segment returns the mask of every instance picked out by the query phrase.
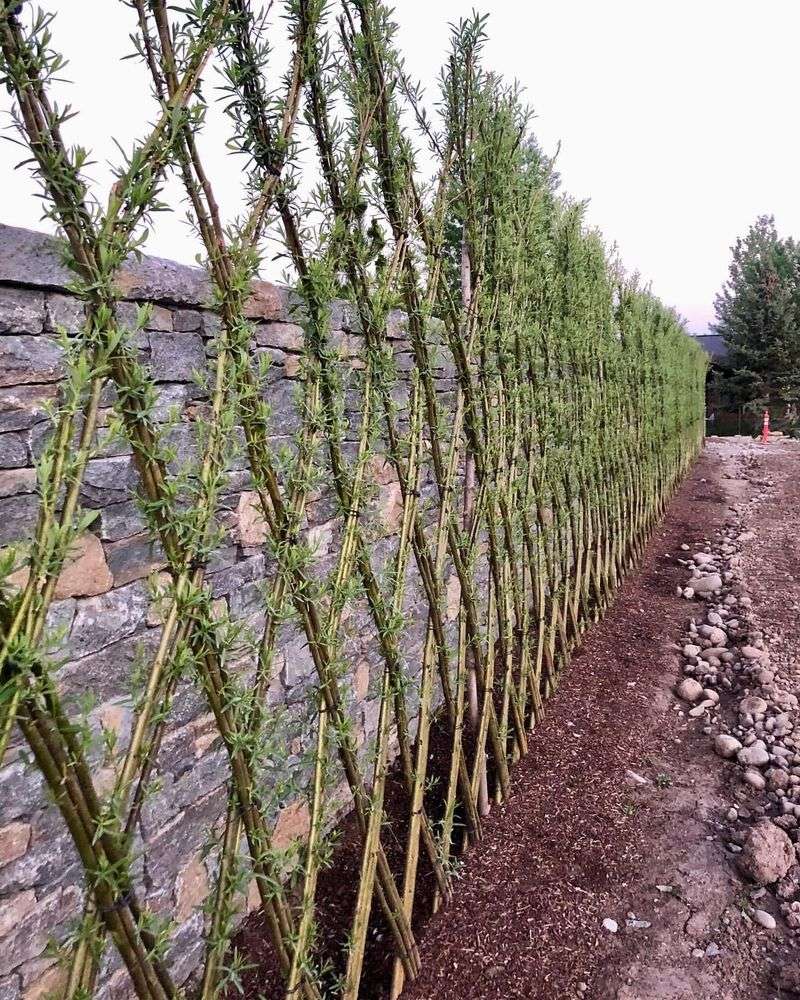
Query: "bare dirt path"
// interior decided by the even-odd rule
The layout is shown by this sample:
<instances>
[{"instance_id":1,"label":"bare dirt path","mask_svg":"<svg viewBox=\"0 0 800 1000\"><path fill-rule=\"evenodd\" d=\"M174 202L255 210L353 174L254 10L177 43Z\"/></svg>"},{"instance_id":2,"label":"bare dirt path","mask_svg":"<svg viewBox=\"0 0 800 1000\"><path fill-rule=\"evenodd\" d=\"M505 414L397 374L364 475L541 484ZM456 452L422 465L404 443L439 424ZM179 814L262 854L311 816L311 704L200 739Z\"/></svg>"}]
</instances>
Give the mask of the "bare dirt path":
<instances>
[{"instance_id":1,"label":"bare dirt path","mask_svg":"<svg viewBox=\"0 0 800 1000\"><path fill-rule=\"evenodd\" d=\"M603 998L609 1000L763 1000L800 995L790 990L796 960L792 900L800 894L793 847L800 808L800 717L796 753L792 733L798 705L786 692L800 690L800 444L775 440L765 447L741 439L711 439L649 544L641 569L628 578L607 618L589 633L531 741L529 756L515 769L512 798L490 816L483 844L467 858L453 904L431 921L421 943L423 976L403 996L417 1000ZM765 891L739 874L754 823L760 819L786 843L788 874ZM687 659L680 651L696 634L718 607L730 642L758 644L752 661L740 655ZM712 602L679 596L691 572L686 560L700 548L729 579ZM752 755L763 746L769 760L748 769L720 758L711 747L720 731ZM691 704L674 696L684 669L704 684L716 685L722 700ZM742 696L765 695L763 712L756 696L754 715L740 714Z\"/></svg>"}]
</instances>

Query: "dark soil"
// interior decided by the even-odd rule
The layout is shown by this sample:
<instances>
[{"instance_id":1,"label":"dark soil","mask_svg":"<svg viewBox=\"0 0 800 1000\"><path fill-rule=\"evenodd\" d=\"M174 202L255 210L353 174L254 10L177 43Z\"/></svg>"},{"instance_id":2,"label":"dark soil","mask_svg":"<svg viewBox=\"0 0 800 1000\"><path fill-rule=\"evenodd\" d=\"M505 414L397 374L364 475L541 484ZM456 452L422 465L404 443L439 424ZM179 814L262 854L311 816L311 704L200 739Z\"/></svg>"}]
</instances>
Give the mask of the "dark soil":
<instances>
[{"instance_id":1,"label":"dark soil","mask_svg":"<svg viewBox=\"0 0 800 1000\"><path fill-rule=\"evenodd\" d=\"M733 900L743 888L719 840L717 821L726 804L725 766L709 752L708 740L673 709L670 691L679 670L675 644L694 608L675 593L685 574L676 561L682 543L702 542L725 524L735 492L720 454L707 450L682 485L648 545L640 568L628 576L604 620L589 630L529 742L529 755L513 768L511 797L487 817L482 841L463 858L452 904L429 918L431 897L421 893L415 917L423 973L403 994L406 1000L553 1000L584 997L629 1000L760 1000L778 995L767 987L769 969L755 958ZM333 866L321 879L319 918L322 951L340 968L342 940L350 921L360 862L355 824L347 819ZM262 920L256 915L247 921L236 943L259 968L246 984L245 997L281 997ZM381 997L391 969L389 942L379 919L371 930L362 996ZM385 841L393 866L399 863L406 808L399 782L395 779L392 798L394 822ZM698 965L690 952L712 941L720 943L721 958ZM626 929L628 913L652 923L652 929ZM614 936L601 928L605 917L616 919L621 931ZM674 893L660 893L658 884L675 885ZM419 885L433 882L423 870Z\"/></svg>"}]
</instances>

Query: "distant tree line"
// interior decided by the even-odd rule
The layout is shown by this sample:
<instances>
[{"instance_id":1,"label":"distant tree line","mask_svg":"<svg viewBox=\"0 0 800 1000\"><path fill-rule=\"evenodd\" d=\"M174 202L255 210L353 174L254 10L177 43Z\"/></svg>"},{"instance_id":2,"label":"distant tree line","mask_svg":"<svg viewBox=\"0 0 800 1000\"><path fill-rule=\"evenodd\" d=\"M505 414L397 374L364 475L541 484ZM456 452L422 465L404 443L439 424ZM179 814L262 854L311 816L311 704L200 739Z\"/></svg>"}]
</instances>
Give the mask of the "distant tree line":
<instances>
[{"instance_id":1,"label":"distant tree line","mask_svg":"<svg viewBox=\"0 0 800 1000\"><path fill-rule=\"evenodd\" d=\"M800 399L800 245L792 238L781 239L778 235L773 216L763 215L758 218L743 238L738 238L733 248L728 278L715 300L717 322L711 328L722 337L727 347L727 358L720 364L715 387L723 402L732 407L759 410L768 407L779 410L776 416L786 418L790 425L795 424L797 404Z\"/></svg>"}]
</instances>

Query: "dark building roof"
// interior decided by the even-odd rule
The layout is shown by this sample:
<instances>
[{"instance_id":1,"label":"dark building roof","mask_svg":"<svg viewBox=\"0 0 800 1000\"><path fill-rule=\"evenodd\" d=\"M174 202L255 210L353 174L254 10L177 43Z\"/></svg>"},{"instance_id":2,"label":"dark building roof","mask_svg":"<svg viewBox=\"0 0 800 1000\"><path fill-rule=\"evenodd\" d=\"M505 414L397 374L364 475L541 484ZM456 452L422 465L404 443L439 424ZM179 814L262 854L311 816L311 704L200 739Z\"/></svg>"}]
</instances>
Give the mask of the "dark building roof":
<instances>
[{"instance_id":1,"label":"dark building roof","mask_svg":"<svg viewBox=\"0 0 800 1000\"><path fill-rule=\"evenodd\" d=\"M693 336L710 357L712 361L719 361L724 359L727 355L727 348L722 337L717 334L702 334Z\"/></svg>"}]
</instances>

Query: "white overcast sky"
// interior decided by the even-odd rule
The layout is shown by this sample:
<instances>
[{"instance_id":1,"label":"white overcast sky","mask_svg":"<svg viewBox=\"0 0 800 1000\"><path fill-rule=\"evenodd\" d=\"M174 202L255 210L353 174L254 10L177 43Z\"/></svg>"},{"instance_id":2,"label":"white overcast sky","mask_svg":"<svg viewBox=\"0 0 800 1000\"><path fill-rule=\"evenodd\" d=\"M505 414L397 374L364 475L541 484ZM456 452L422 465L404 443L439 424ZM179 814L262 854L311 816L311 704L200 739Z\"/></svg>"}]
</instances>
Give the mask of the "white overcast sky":
<instances>
[{"instance_id":1,"label":"white overcast sky","mask_svg":"<svg viewBox=\"0 0 800 1000\"><path fill-rule=\"evenodd\" d=\"M558 167L566 191L589 202L587 216L617 248L626 267L651 282L655 292L685 315L693 332L704 332L713 315L713 298L725 277L730 245L760 213L774 213L780 232L800 235L797 45L800 38L800 5L794 0L565 0L542 2L485 0L475 6L490 14L486 64L521 82L537 115L533 128L548 152L561 143ZM146 77L139 63L120 61L130 50L131 11L113 0L42 0L43 7L58 13L53 29L56 43L71 62L64 76L72 82L58 93L82 112L68 134L92 149L98 165L91 172L101 190L107 186L106 161L118 159L112 137L129 147L152 116ZM401 45L411 73L431 88L448 42L449 23L470 12L473 5L453 0L396 0ZM42 229L41 206L25 169L12 169L22 157L20 148L4 141L0 146L0 222ZM237 209L238 167L224 157L222 123L212 118L204 148L224 208ZM190 263L198 251L179 211L159 217L146 250ZM9 110L8 94L0 92L0 111Z\"/></svg>"}]
</instances>

